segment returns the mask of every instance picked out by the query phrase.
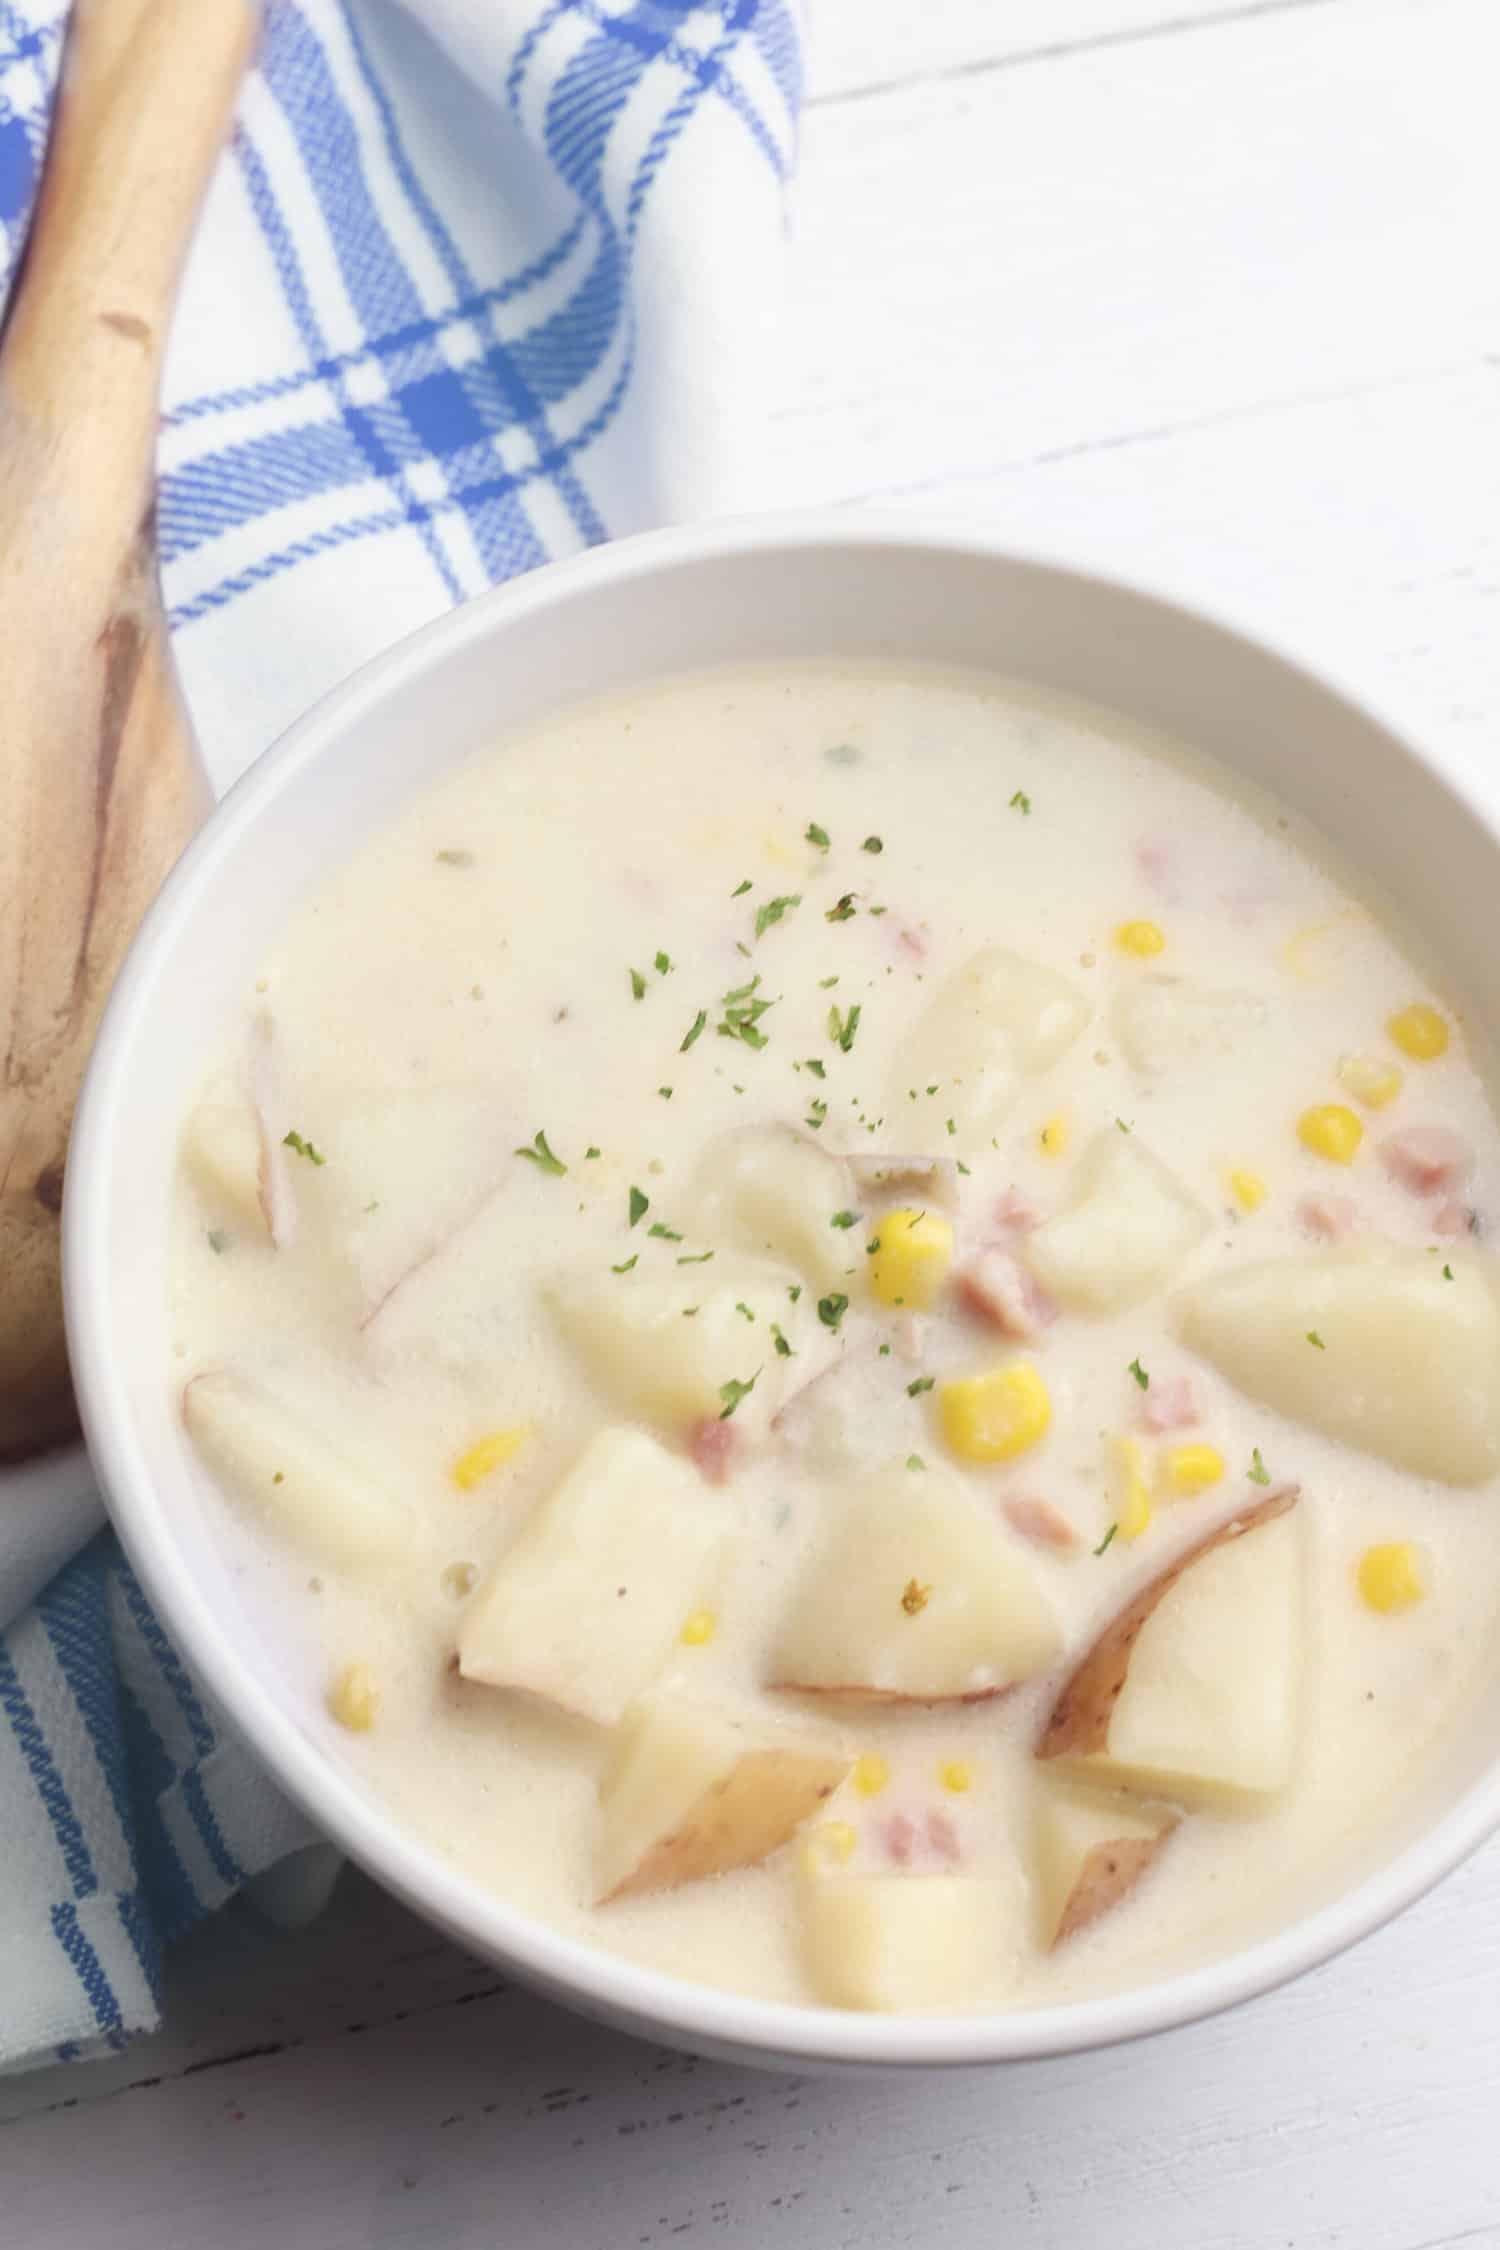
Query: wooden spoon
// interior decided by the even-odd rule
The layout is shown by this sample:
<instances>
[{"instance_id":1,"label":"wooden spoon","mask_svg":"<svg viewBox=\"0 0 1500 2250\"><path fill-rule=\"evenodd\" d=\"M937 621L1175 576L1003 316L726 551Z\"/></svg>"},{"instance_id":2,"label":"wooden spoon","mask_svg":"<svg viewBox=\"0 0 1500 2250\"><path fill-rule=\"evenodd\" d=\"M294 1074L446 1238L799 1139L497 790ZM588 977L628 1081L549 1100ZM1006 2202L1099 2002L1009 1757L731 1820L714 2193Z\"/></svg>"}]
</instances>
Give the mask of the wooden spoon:
<instances>
[{"instance_id":1,"label":"wooden spoon","mask_svg":"<svg viewBox=\"0 0 1500 2250\"><path fill-rule=\"evenodd\" d=\"M80 1078L108 989L139 919L209 802L173 677L156 578L152 492L158 389L168 318L183 257L259 26L253 0L75 0L58 105L36 219L0 346L0 918L0 1462L23 1459L66 1440L76 1427L62 1325L58 1227L67 1139Z\"/></svg>"}]
</instances>

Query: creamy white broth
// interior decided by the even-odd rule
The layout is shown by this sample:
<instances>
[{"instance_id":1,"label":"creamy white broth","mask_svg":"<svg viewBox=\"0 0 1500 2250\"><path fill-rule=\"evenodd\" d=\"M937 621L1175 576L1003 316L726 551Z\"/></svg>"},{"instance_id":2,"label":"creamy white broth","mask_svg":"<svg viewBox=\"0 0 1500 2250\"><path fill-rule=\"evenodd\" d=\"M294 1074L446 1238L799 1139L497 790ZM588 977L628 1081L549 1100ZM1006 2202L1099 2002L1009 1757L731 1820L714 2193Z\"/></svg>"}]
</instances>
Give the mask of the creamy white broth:
<instances>
[{"instance_id":1,"label":"creamy white broth","mask_svg":"<svg viewBox=\"0 0 1500 2250\"><path fill-rule=\"evenodd\" d=\"M1134 1981L1265 1931L1347 1864L1471 1705L1497 1606L1493 1482L1456 1490L1309 1429L1240 1394L1178 1340L1179 1302L1198 1277L1316 1246L1304 1199L1348 1198L1355 1229L1472 1268L1477 1241L1432 1231L1450 1198L1416 1195L1385 1172L1378 1144L1415 1124L1452 1128L1476 1158L1461 1199L1483 1225L1500 1191L1496 1126L1449 997L1299 825L1191 755L1105 716L988 681L835 668L705 675L577 711L466 766L335 869L247 989L205 1097L244 1123L255 1022L271 1024L280 1117L327 1161L286 1152L299 1226L286 1248L186 1163L175 1217L174 1324L182 1370L247 1369L378 1480L411 1524L412 1558L400 1571L338 1567L253 1506L225 1514L246 1589L317 1730L431 1847L483 1884L572 1934L681 1975L777 1999L808 2000L797 1843L754 1868L603 1906L593 1904L605 1730L455 1674L451 1660L472 1593L597 1429L631 1419L592 1382L545 1296L558 1272L594 1272L624 1291L659 1267L708 1285L727 1246L694 1228L695 1189L710 1150L748 1128L785 1125L832 1153L958 1158L957 1263L993 1238L1002 1197L1058 1212L1095 1135L1129 1128L1213 1221L1144 1301L1106 1315L1070 1311L1024 1342L975 1321L950 1289L913 1339L905 1313L871 1300L867 1250L884 1208L926 1196L860 1194L846 1246L840 1368L703 1497L733 1520L735 1551L706 1646L677 1645L666 1678L703 1703L790 1709L891 1770L874 1798L845 1783L807 1825L855 1830L851 1871L890 1870L893 1813L919 1831L910 1881L937 1870L923 1826L934 1809L952 1825L965 1876L1030 1862L1033 1803L1053 1782L1031 1754L1062 1677L1131 1593L1217 1524L1285 1484L1300 1486L1306 1647L1295 1778L1266 1811L1188 1814L1130 1896L1056 1949L975 1964L967 2005L1034 2005ZM1058 1613L1065 1654L1043 1674L985 1703L829 1710L763 1688L769 1649L834 1517L884 1465L966 1479ZM995 945L1061 973L1094 1010L1069 1051L1022 1086L995 1138L946 1129L951 1096L891 1083L904 1041L948 978ZM1160 974L1261 997L1266 1017L1233 1047L1146 1079L1122 1054L1118 1001ZM941 1428L942 1383L1012 1357L1033 1363L1051 1395L1050 1432L1011 1464L955 1464ZM376 1094L415 1097L409 1153L379 1198L391 1231L357 1276L344 1246L361 1223L339 1155ZM1174 1443L1213 1445L1227 1473L1198 1497L1159 1501L1139 1538L1124 1538L1113 1440L1134 1437L1152 1474ZM1418 1547L1427 1597L1396 1616L1372 1613L1355 1586L1360 1554L1386 1540ZM1297 1119L1317 1103L1347 1105L1366 1135L1347 1168L1299 1146ZM323 1710L328 1679L350 1661L368 1666L380 1707L368 1733L341 1730ZM1454 1031L1441 1060L1400 1056L1383 1027L1415 1000L1437 1005ZM1355 1051L1401 1067L1403 1089L1377 1114L1340 1087L1337 1063ZM1078 1534L1067 1555L1022 1540L1001 1513L1015 1496L1045 1500ZM467 1493L451 1472L479 1436L525 1425L527 1442ZM719 1034L726 996L760 975L759 1047ZM1156 1436L1141 1417L1188 1375L1197 1423ZM777 1359L763 1318L745 1324L744 1380ZM1166 940L1155 958L1122 950L1119 926L1147 920ZM542 1133L563 1174L514 1155ZM1252 1211L1229 1184L1236 1170L1265 1186ZM390 1286L437 1242L416 1288ZM759 910L799 898L756 935Z\"/></svg>"}]
</instances>

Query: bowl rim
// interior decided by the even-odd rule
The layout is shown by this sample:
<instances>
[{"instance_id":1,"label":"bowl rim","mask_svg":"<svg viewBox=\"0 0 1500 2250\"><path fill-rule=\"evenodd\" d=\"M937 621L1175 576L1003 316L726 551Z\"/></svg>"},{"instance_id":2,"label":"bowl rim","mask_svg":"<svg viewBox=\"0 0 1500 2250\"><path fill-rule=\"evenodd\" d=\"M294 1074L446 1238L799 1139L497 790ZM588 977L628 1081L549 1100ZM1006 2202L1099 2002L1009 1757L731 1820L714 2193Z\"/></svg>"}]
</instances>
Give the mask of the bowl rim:
<instances>
[{"instance_id":1,"label":"bowl rim","mask_svg":"<svg viewBox=\"0 0 1500 2250\"><path fill-rule=\"evenodd\" d=\"M174 953L214 886L215 871L267 807L398 685L542 609L635 579L755 552L876 549L1005 566L1075 585L1086 595L1123 593L1253 651L1385 734L1409 762L1500 850L1500 824L1467 775L1417 745L1401 727L1330 673L1216 610L1132 575L1081 563L1059 548L1015 547L976 524L936 516L821 509L670 528L622 539L501 585L426 624L365 664L298 719L234 784L174 868L145 918L106 1007L77 1108L65 1194L63 1260L68 1340L86 1441L126 1552L186 1659L286 1792L358 1864L427 1920L573 2008L640 2033L739 2060L857 2070L990 2064L1085 2052L1193 2023L1304 1974L1378 1928L1440 1881L1500 1825L1500 1757L1440 1818L1336 1899L1247 1947L1134 1988L1056 2006L968 2015L868 2015L753 1997L681 1979L566 1935L443 1863L349 1773L336 1768L259 1689L252 1669L217 1625L155 1502L150 1463L134 1432L126 1389L111 1347L110 1298L96 1246L107 1240L114 1112L128 1095L134 1030L149 1007L158 967Z\"/></svg>"}]
</instances>

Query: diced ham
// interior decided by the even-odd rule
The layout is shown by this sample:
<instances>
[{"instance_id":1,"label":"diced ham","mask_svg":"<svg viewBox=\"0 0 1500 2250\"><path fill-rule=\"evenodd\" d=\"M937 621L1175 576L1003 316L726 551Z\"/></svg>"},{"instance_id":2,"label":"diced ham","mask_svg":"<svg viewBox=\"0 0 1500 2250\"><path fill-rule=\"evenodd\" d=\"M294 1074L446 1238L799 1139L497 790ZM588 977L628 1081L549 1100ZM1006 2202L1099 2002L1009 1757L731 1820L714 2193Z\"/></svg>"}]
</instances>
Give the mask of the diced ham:
<instances>
[{"instance_id":1,"label":"diced ham","mask_svg":"<svg viewBox=\"0 0 1500 2250\"><path fill-rule=\"evenodd\" d=\"M1467 1179L1474 1162L1472 1146L1453 1129L1442 1126L1411 1126L1391 1135L1380 1145L1380 1160L1391 1177L1416 1196L1449 1195Z\"/></svg>"},{"instance_id":2,"label":"diced ham","mask_svg":"<svg viewBox=\"0 0 1500 2250\"><path fill-rule=\"evenodd\" d=\"M1004 1249L985 1250L958 1273L959 1290L969 1309L1011 1337L1028 1338L1057 1319L1058 1308L1054 1300L1024 1267Z\"/></svg>"},{"instance_id":3,"label":"diced ham","mask_svg":"<svg viewBox=\"0 0 1500 2250\"><path fill-rule=\"evenodd\" d=\"M1140 1418L1143 1427L1153 1435L1196 1424L1198 1417L1191 1379L1185 1375L1164 1378L1154 1375L1141 1401Z\"/></svg>"},{"instance_id":4,"label":"diced ham","mask_svg":"<svg viewBox=\"0 0 1500 2250\"><path fill-rule=\"evenodd\" d=\"M1329 1242L1342 1242L1353 1231L1359 1220L1358 1207L1350 1197L1321 1193L1303 1197L1297 1207L1297 1217L1304 1230L1318 1239Z\"/></svg>"},{"instance_id":5,"label":"diced ham","mask_svg":"<svg viewBox=\"0 0 1500 2250\"><path fill-rule=\"evenodd\" d=\"M1470 1207L1457 1198L1450 1198L1438 1207L1431 1220L1432 1231L1442 1237L1455 1237L1478 1230L1474 1223L1476 1215Z\"/></svg>"},{"instance_id":6,"label":"diced ham","mask_svg":"<svg viewBox=\"0 0 1500 2250\"><path fill-rule=\"evenodd\" d=\"M954 1864L961 1858L961 1850L959 1837L953 1818L943 1809L934 1809L927 1813L924 1825L927 1845L934 1858L945 1864Z\"/></svg>"},{"instance_id":7,"label":"diced ham","mask_svg":"<svg viewBox=\"0 0 1500 2250\"><path fill-rule=\"evenodd\" d=\"M1040 1215L1026 1197L1012 1186L998 1199L993 1212L993 1221L1002 1234L1009 1235L1029 1232L1040 1223Z\"/></svg>"},{"instance_id":8,"label":"diced ham","mask_svg":"<svg viewBox=\"0 0 1500 2250\"><path fill-rule=\"evenodd\" d=\"M897 1865L910 1865L917 1836L916 1824L905 1813L897 1812L888 1816L882 1825L881 1833L887 1854Z\"/></svg>"},{"instance_id":9,"label":"diced ham","mask_svg":"<svg viewBox=\"0 0 1500 2250\"><path fill-rule=\"evenodd\" d=\"M1154 892L1168 902L1176 902L1180 894L1175 854L1171 845L1161 838L1145 838L1137 843L1134 856L1139 873Z\"/></svg>"},{"instance_id":10,"label":"diced ham","mask_svg":"<svg viewBox=\"0 0 1500 2250\"><path fill-rule=\"evenodd\" d=\"M846 1159L853 1181L863 1192L915 1192L949 1210L957 1205L959 1175L953 1158L859 1152Z\"/></svg>"},{"instance_id":11,"label":"diced ham","mask_svg":"<svg viewBox=\"0 0 1500 2250\"><path fill-rule=\"evenodd\" d=\"M740 1449L740 1434L727 1418L710 1415L694 1425L689 1442L689 1453L695 1465L707 1481L720 1486L727 1482Z\"/></svg>"},{"instance_id":12,"label":"diced ham","mask_svg":"<svg viewBox=\"0 0 1500 2250\"><path fill-rule=\"evenodd\" d=\"M1067 1518L1051 1502L1031 1496L1014 1496L1003 1501L1002 1511L1006 1519L1019 1534L1037 1545L1059 1552L1075 1549L1080 1543L1080 1536Z\"/></svg>"}]
</instances>

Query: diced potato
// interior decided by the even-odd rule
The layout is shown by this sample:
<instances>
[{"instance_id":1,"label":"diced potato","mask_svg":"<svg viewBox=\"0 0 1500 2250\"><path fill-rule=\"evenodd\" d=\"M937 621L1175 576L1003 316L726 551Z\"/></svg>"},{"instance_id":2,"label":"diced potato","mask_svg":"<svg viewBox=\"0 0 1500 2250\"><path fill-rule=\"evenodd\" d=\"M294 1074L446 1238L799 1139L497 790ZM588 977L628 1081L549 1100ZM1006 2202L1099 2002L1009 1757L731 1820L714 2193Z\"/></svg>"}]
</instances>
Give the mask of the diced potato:
<instances>
[{"instance_id":1,"label":"diced potato","mask_svg":"<svg viewBox=\"0 0 1500 2250\"><path fill-rule=\"evenodd\" d=\"M787 1399L831 1365L841 1351L837 1336L819 1319L813 1290L792 1269L719 1255L712 1263L686 1267L642 1261L631 1273L619 1276L597 1266L558 1281L550 1292L566 1335L585 1360L590 1375L625 1408L676 1428L722 1413L732 1397L735 1428L749 1439L761 1438ZM775 1323L791 1350L781 1354L771 1331ZM749 1393L726 1392L726 1386L754 1383Z\"/></svg>"},{"instance_id":2,"label":"diced potato","mask_svg":"<svg viewBox=\"0 0 1500 2250\"><path fill-rule=\"evenodd\" d=\"M328 1442L300 1413L260 1382L234 1369L220 1368L197 1374L185 1386L182 1403L185 1426L207 1468L232 1495L253 1505L291 1538L334 1563L357 1565L399 1560L409 1548L408 1514L378 1476Z\"/></svg>"},{"instance_id":3,"label":"diced potato","mask_svg":"<svg viewBox=\"0 0 1500 2250\"><path fill-rule=\"evenodd\" d=\"M849 1233L832 1225L833 1217L859 1203L847 1165L808 1136L786 1126L770 1125L738 1131L711 1146L701 1167L691 1208L696 1230L707 1241L723 1241L743 1251L790 1264L824 1289L837 1284L851 1263Z\"/></svg>"},{"instance_id":4,"label":"diced potato","mask_svg":"<svg viewBox=\"0 0 1500 2250\"><path fill-rule=\"evenodd\" d=\"M841 1744L809 1729L699 1707L678 1696L659 1692L630 1706L616 1733L600 1790L603 1825L598 1860L598 1894L601 1903L649 1891L668 1889L759 1862L783 1845L836 1789L849 1771L850 1755Z\"/></svg>"},{"instance_id":5,"label":"diced potato","mask_svg":"<svg viewBox=\"0 0 1500 2250\"><path fill-rule=\"evenodd\" d=\"M562 1482L538 1505L465 1610L458 1649L463 1676L489 1685L523 1691L601 1724L611 1725L667 1661L686 1617L714 1591L728 1546L730 1521L724 1505L690 1466L640 1430L619 1426L599 1431Z\"/></svg>"},{"instance_id":6,"label":"diced potato","mask_svg":"<svg viewBox=\"0 0 1500 2250\"><path fill-rule=\"evenodd\" d=\"M941 2011L971 2002L976 1992L994 1995L1016 1971L1025 1934L1026 1893L1018 1868L997 1876L830 1873L807 1877L802 1884L803 1948L808 1978L818 1998L834 2006L871 2011Z\"/></svg>"},{"instance_id":7,"label":"diced potato","mask_svg":"<svg viewBox=\"0 0 1500 2250\"><path fill-rule=\"evenodd\" d=\"M936 1153L960 1156L987 1149L1027 1078L1052 1066L1072 1045L1093 1012L1087 999L1056 972L1001 947L978 952L943 986L897 1052L888 1101L902 1115L901 1135Z\"/></svg>"},{"instance_id":8,"label":"diced potato","mask_svg":"<svg viewBox=\"0 0 1500 2250\"><path fill-rule=\"evenodd\" d=\"M1210 1227L1209 1215L1135 1133L1123 1133L1111 1125L1095 1138L1079 1163L1071 1207L1022 1238L1017 1251L1039 1282L1067 1307L1104 1314L1134 1302L1163 1285L1174 1268L1196 1247Z\"/></svg>"},{"instance_id":9,"label":"diced potato","mask_svg":"<svg viewBox=\"0 0 1500 2250\"><path fill-rule=\"evenodd\" d=\"M1185 1804L1227 1810L1261 1810L1290 1781L1297 1745L1304 1630L1301 1531L1295 1487L1272 1495L1189 1549L1136 1596L1101 1633L1059 1694L1036 1753L1085 1778Z\"/></svg>"},{"instance_id":10,"label":"diced potato","mask_svg":"<svg viewBox=\"0 0 1500 2250\"><path fill-rule=\"evenodd\" d=\"M263 1241L267 1231L259 1190L260 1139L253 1114L247 1104L211 1101L200 1104L190 1115L182 1132L181 1153L183 1164L211 1209L222 1211Z\"/></svg>"},{"instance_id":11,"label":"diced potato","mask_svg":"<svg viewBox=\"0 0 1500 2250\"><path fill-rule=\"evenodd\" d=\"M1409 1471L1459 1485L1480 1484L1500 1467L1500 1318L1488 1276L1478 1258L1361 1243L1268 1261L1214 1275L1186 1293L1181 1316L1182 1339L1249 1397Z\"/></svg>"},{"instance_id":12,"label":"diced potato","mask_svg":"<svg viewBox=\"0 0 1500 2250\"><path fill-rule=\"evenodd\" d=\"M1114 1009L1115 1034L1130 1065L1146 1075L1155 1077L1196 1064L1211 1062L1240 1050L1267 1020L1266 1002L1248 991L1209 989L1172 976L1153 974L1129 981L1116 998Z\"/></svg>"},{"instance_id":13,"label":"diced potato","mask_svg":"<svg viewBox=\"0 0 1500 2250\"><path fill-rule=\"evenodd\" d=\"M1038 1805L1036 1828L1036 1893L1041 1941L1049 1950L1123 1901L1141 1880L1178 1822L1177 1813L1166 1807L1139 1807L1118 1796L1066 1786L1046 1788Z\"/></svg>"},{"instance_id":14,"label":"diced potato","mask_svg":"<svg viewBox=\"0 0 1500 2250\"><path fill-rule=\"evenodd\" d=\"M517 1136L493 1094L483 1087L441 1086L362 1095L319 1124L319 1146L327 1161L318 1171L316 1194L302 1198L309 1223L322 1229L331 1252L347 1261L357 1278L366 1317L379 1310L404 1279L435 1258L470 1223L513 1162L511 1150Z\"/></svg>"},{"instance_id":15,"label":"diced potato","mask_svg":"<svg viewBox=\"0 0 1500 2250\"><path fill-rule=\"evenodd\" d=\"M898 1466L881 1471L853 1498L802 1578L770 1653L769 1677L776 1686L856 1702L979 1701L1051 1665L1061 1648L1058 1624L1024 1551L979 1508L957 1481L935 1464L919 1474Z\"/></svg>"}]
</instances>

